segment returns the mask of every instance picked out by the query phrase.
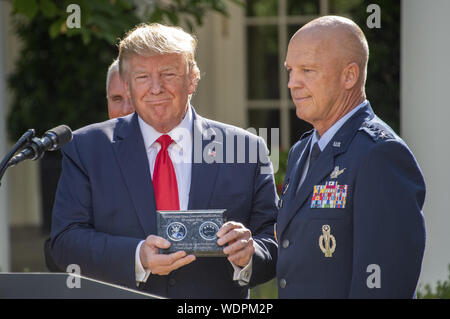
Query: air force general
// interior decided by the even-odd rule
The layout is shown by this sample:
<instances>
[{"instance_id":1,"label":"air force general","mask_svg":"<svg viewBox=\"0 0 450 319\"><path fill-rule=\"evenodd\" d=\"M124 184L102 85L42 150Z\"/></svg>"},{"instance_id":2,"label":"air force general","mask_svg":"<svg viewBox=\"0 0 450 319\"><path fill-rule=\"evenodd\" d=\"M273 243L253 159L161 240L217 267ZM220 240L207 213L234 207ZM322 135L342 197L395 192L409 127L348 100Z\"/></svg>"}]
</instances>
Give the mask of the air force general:
<instances>
[{"instance_id":1,"label":"air force general","mask_svg":"<svg viewBox=\"0 0 450 319\"><path fill-rule=\"evenodd\" d=\"M334 16L325 16L312 21L297 31L290 41L285 64L289 74L289 87L298 117L312 124L314 129L303 136L290 150L286 175L279 204L276 233L279 244L277 271L280 298L414 298L425 246L425 228L422 212L425 196L425 183L417 162L406 144L389 126L376 116L365 94L366 73L369 51L367 42L361 29L350 19Z\"/></svg>"}]
</instances>

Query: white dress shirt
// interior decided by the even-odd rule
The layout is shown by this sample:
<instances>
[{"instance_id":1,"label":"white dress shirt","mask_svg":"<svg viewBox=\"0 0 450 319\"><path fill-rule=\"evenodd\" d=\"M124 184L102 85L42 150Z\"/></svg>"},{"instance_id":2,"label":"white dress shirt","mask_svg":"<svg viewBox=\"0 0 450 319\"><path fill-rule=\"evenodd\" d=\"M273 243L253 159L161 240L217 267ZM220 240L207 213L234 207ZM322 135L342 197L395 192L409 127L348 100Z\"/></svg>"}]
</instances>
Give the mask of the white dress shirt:
<instances>
[{"instance_id":1,"label":"white dress shirt","mask_svg":"<svg viewBox=\"0 0 450 319\"><path fill-rule=\"evenodd\" d=\"M188 210L189 196L191 183L192 161L192 137L193 113L190 105L186 114L179 125L167 133L174 141L168 148L168 152L173 164L176 176L178 189L180 210ZM152 179L157 154L162 147L156 140L164 134L157 131L138 116L139 124L148 158L149 166ZM140 259L140 248L144 240L138 244L135 255L135 270L137 283L142 282L146 282L152 270L145 270L142 265ZM233 280L238 280L239 284L244 284L248 283L251 273L251 265L251 260L248 266L241 268L231 263L235 271L234 273Z\"/></svg>"}]
</instances>

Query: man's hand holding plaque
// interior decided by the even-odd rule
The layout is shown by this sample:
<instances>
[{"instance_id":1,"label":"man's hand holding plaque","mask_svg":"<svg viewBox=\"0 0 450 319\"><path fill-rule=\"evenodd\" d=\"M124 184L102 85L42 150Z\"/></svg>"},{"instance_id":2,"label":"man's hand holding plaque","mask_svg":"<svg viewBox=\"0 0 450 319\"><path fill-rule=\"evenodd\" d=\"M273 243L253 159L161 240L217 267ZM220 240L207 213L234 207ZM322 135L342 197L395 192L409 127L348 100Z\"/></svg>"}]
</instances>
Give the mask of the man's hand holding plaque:
<instances>
[{"instance_id":1,"label":"man's hand holding plaque","mask_svg":"<svg viewBox=\"0 0 450 319\"><path fill-rule=\"evenodd\" d=\"M139 256L143 267L158 275L166 275L179 268L191 263L196 260L196 256L205 257L225 257L236 266L243 267L248 265L255 250L251 231L240 223L231 221L225 222L224 211L201 211L186 213L188 212L158 212L158 235L149 235L140 248ZM220 213L220 220L213 214Z\"/></svg>"},{"instance_id":2,"label":"man's hand holding plaque","mask_svg":"<svg viewBox=\"0 0 450 319\"><path fill-rule=\"evenodd\" d=\"M238 266L243 267L247 266L251 259L255 251L254 242L251 231L244 226L243 224L235 222L230 221L222 225L220 229L217 233L217 237L219 238L217 242L220 247L226 245L223 249L224 254L228 255L228 260Z\"/></svg>"},{"instance_id":3,"label":"man's hand holding plaque","mask_svg":"<svg viewBox=\"0 0 450 319\"><path fill-rule=\"evenodd\" d=\"M150 270L153 274L162 275L167 275L173 271L192 262L197 258L193 255L187 255L185 251L179 251L169 254L160 254L158 249L166 249L170 247L170 242L163 238L155 235L149 235L141 246L140 251L140 258L143 268Z\"/></svg>"}]
</instances>

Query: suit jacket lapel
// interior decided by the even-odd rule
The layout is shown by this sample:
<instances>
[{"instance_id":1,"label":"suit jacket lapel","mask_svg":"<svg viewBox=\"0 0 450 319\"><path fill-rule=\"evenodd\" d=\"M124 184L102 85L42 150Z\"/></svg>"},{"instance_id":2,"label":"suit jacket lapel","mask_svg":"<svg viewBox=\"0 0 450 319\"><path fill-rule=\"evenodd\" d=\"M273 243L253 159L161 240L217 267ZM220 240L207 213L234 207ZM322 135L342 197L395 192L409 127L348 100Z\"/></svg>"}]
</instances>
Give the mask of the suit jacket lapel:
<instances>
[{"instance_id":1,"label":"suit jacket lapel","mask_svg":"<svg viewBox=\"0 0 450 319\"><path fill-rule=\"evenodd\" d=\"M191 185L190 189L188 209L207 209L213 191L219 168L219 164L215 161L217 156L223 157L223 141L220 141L216 136L216 131L211 128L206 121L193 110L193 141L192 164Z\"/></svg>"},{"instance_id":2,"label":"suit jacket lapel","mask_svg":"<svg viewBox=\"0 0 450 319\"><path fill-rule=\"evenodd\" d=\"M147 156L143 139L139 126L137 112L134 115L126 118L119 119L119 124L115 131L115 135L113 139L113 148L122 174L135 208L135 210L145 235L156 234L156 207L153 186Z\"/></svg>"}]
</instances>

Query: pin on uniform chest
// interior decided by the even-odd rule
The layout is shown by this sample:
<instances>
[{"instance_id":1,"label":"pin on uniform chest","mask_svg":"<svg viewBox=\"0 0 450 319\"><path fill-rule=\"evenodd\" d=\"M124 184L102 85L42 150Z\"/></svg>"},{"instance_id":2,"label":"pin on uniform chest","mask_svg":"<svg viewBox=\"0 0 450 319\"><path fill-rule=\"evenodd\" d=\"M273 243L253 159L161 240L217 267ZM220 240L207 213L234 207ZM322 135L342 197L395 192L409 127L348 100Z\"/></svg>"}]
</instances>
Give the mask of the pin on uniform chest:
<instances>
[{"instance_id":1,"label":"pin on uniform chest","mask_svg":"<svg viewBox=\"0 0 450 319\"><path fill-rule=\"evenodd\" d=\"M321 208L345 208L347 199L348 189L348 185L340 185L336 179L345 172L346 168L340 169L340 166L335 166L329 177L330 179L323 185L314 185L313 190L313 194L311 200L311 204L310 208L314 209Z\"/></svg>"}]
</instances>

